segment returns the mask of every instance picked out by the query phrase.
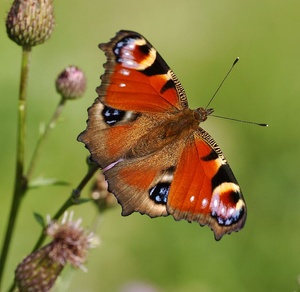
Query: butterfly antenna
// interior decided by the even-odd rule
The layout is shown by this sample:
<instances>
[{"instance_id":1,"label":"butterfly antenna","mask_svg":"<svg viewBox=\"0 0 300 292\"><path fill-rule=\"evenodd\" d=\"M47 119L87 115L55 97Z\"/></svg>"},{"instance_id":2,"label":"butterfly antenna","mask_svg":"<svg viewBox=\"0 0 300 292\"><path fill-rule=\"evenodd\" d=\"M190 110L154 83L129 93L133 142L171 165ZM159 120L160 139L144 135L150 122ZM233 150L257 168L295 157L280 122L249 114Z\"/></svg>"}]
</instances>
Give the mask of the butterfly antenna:
<instances>
[{"instance_id":1,"label":"butterfly antenna","mask_svg":"<svg viewBox=\"0 0 300 292\"><path fill-rule=\"evenodd\" d=\"M213 95L209 101L206 107L204 108L207 109L208 107L211 103L220 89L227 78L231 72L232 70L239 60L239 57L237 57L234 61L231 67L221 82Z\"/></svg>"},{"instance_id":2,"label":"butterfly antenna","mask_svg":"<svg viewBox=\"0 0 300 292\"><path fill-rule=\"evenodd\" d=\"M268 124L264 123L260 123L249 121L243 120L232 118L221 116L212 114L209 116L211 116L224 119L234 121L250 124L251 124L264 127L268 127Z\"/></svg>"}]
</instances>

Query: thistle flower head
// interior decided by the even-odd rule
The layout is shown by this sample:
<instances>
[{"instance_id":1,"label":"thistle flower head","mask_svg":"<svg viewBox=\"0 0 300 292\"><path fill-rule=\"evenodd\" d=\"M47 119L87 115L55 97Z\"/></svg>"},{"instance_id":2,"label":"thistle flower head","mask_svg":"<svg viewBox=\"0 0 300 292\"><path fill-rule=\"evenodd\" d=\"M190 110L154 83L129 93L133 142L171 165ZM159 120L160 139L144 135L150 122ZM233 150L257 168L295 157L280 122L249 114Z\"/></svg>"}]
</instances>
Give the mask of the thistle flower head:
<instances>
[{"instance_id":1,"label":"thistle flower head","mask_svg":"<svg viewBox=\"0 0 300 292\"><path fill-rule=\"evenodd\" d=\"M73 222L73 212L70 212L70 216L66 211L61 222L61 223L54 221L49 222L46 233L53 238L52 247L53 247L49 255L52 259L54 261L61 264L63 266L68 262L75 267L79 267L85 269L82 264L85 262L89 248L92 248L93 233L87 234L85 230L80 227L82 220L80 217L77 221Z\"/></svg>"},{"instance_id":2,"label":"thistle flower head","mask_svg":"<svg viewBox=\"0 0 300 292\"><path fill-rule=\"evenodd\" d=\"M75 267L79 267L85 271L87 270L83 265L86 259L88 251L92 246L93 234L87 234L85 230L80 227L81 219L74 221L72 220L73 214L71 211L70 215L66 212L61 222L57 222L48 220L48 225L46 229L46 233L53 238L52 242L29 255L19 264L15 272L15 276L16 282L20 291L48 291L54 284L58 276L66 264L69 263Z\"/></svg>"},{"instance_id":3,"label":"thistle flower head","mask_svg":"<svg viewBox=\"0 0 300 292\"><path fill-rule=\"evenodd\" d=\"M65 99L76 99L81 97L84 93L86 89L86 78L82 70L75 66L68 66L60 73L56 80L56 88L57 92L61 94L61 96Z\"/></svg>"},{"instance_id":4,"label":"thistle flower head","mask_svg":"<svg viewBox=\"0 0 300 292\"><path fill-rule=\"evenodd\" d=\"M12 5L10 10L7 16L6 23L6 28L9 38L15 42L19 45L25 47L31 47L40 44L44 42L51 36L54 25L53 5L52 0L15 0Z\"/></svg>"}]
</instances>

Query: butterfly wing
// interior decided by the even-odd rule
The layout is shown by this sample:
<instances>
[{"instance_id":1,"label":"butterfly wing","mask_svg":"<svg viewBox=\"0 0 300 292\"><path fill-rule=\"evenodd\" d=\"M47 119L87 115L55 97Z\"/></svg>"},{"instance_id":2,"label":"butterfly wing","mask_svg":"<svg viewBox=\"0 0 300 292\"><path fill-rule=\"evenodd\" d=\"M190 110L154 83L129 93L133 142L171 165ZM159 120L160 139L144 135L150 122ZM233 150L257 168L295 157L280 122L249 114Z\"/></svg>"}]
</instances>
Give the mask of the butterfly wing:
<instances>
[{"instance_id":1,"label":"butterfly wing","mask_svg":"<svg viewBox=\"0 0 300 292\"><path fill-rule=\"evenodd\" d=\"M108 61L104 64L105 72L101 77L101 85L97 89L98 97L89 109L88 129L79 135L78 140L83 142L90 151L92 159L102 168L114 163L126 155L136 141L142 137L154 127L168 118L168 114L175 114L188 106L185 92L177 78L159 54L149 42L138 33L130 31L119 31L109 43L99 45L106 55Z\"/></svg>"},{"instance_id":2,"label":"butterfly wing","mask_svg":"<svg viewBox=\"0 0 300 292\"><path fill-rule=\"evenodd\" d=\"M157 144L150 146L152 139L147 139L148 156L143 151L143 144L137 150L133 151L134 145L160 124L167 120L171 116L175 115L188 106L185 92L177 78L159 54L149 42L138 33L130 31L120 31L108 43L99 45L106 55L108 61L104 64L105 72L101 77L101 85L97 89L98 97L90 108L87 129L79 135L78 140L84 143L91 153L91 158L102 168L109 185L109 190L115 194L122 207L122 215L128 215L135 211L148 214L153 217L167 214L165 202L159 204L149 196L149 190L157 181L164 180L168 175L168 168L177 163L178 156L173 144L160 151Z\"/></svg>"},{"instance_id":3,"label":"butterfly wing","mask_svg":"<svg viewBox=\"0 0 300 292\"><path fill-rule=\"evenodd\" d=\"M222 153L214 141L206 132L189 120L194 118L193 111L188 109L186 95L178 79L151 44L139 34L131 31L120 31L111 41L99 46L106 53L105 73L101 76L102 84L97 89L98 97L90 108L87 129L79 135L78 140L83 142L90 151L92 159L102 168L109 185L109 190L114 193L122 207L122 215L128 215L136 211L153 217L171 214L177 220L184 219L211 226L217 240L225 234L242 228L246 217L246 207L238 185Z\"/></svg>"},{"instance_id":4,"label":"butterfly wing","mask_svg":"<svg viewBox=\"0 0 300 292\"><path fill-rule=\"evenodd\" d=\"M112 167L104 171L104 173L109 185L109 191L113 193L122 207L122 215L126 216L134 212L138 212L149 215L151 217L164 216L168 215L166 203L167 203L167 197L170 186L170 183L173 179L174 167L178 162L178 146L172 144L160 150L144 157L133 159L127 159L121 160Z\"/></svg>"},{"instance_id":5,"label":"butterfly wing","mask_svg":"<svg viewBox=\"0 0 300 292\"><path fill-rule=\"evenodd\" d=\"M226 160L217 144L209 134L200 127L191 139L189 139L184 148L180 157L168 196L167 211L177 220L185 219L189 221L195 221L202 225L208 225L214 232L216 240L219 240L224 234L239 230L243 227L246 219L246 207L244 199L239 186Z\"/></svg>"},{"instance_id":6,"label":"butterfly wing","mask_svg":"<svg viewBox=\"0 0 300 292\"><path fill-rule=\"evenodd\" d=\"M132 31L121 31L108 43L98 45L105 52L108 62L104 64L105 72L101 78L102 82L100 87L97 90L100 101L110 107L125 111L146 112L161 112L165 111L180 110L184 107L187 107L187 102L186 95L180 83L175 75L153 46L141 35Z\"/></svg>"}]
</instances>

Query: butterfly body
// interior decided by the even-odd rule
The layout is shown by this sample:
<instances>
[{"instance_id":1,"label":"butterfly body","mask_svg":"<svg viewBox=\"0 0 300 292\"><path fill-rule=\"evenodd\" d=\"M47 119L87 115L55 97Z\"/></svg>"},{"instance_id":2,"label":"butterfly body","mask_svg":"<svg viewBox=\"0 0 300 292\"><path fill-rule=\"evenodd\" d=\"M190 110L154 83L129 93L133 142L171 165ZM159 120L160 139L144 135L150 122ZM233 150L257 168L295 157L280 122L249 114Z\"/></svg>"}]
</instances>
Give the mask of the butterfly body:
<instances>
[{"instance_id":1,"label":"butterfly body","mask_svg":"<svg viewBox=\"0 0 300 292\"><path fill-rule=\"evenodd\" d=\"M122 215L128 215L135 211L154 217L171 215L177 220L197 221L201 225L209 225L214 232L217 240L227 233L238 230L243 227L246 217L246 207L238 184L222 152L211 136L199 126L214 110L201 108L194 110L189 109L185 92L178 79L152 45L140 34L130 31L120 31L109 43L99 45L108 58L104 66L105 72L101 77L102 83L97 89L98 97L90 108L87 130L79 135L79 141L84 142L91 154L91 158L101 167L108 182L109 190L114 193L122 207Z\"/></svg>"}]
</instances>

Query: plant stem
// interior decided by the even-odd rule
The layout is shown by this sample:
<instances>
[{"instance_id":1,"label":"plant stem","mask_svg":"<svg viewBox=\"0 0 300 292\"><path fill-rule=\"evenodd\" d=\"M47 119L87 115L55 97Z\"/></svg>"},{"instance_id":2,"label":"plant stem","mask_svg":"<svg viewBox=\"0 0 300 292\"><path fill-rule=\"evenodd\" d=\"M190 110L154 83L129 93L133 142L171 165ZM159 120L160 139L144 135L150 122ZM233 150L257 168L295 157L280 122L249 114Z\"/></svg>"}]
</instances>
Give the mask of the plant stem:
<instances>
[{"instance_id":1,"label":"plant stem","mask_svg":"<svg viewBox=\"0 0 300 292\"><path fill-rule=\"evenodd\" d=\"M70 207L79 203L80 194L82 190L93 176L98 169L98 167L96 164L92 164L94 165L90 166L87 173L76 188L73 190L70 196L57 212L52 219L56 220ZM32 251L33 252L40 248L44 241L46 237L45 230L42 230L42 231ZM16 284L15 280L8 291L11 292L15 291Z\"/></svg>"},{"instance_id":2,"label":"plant stem","mask_svg":"<svg viewBox=\"0 0 300 292\"><path fill-rule=\"evenodd\" d=\"M51 119L45 129L40 135L38 140L32 157L29 166L26 176L27 180L30 181L34 168L35 168L36 162L40 152L42 144L43 144L50 130L54 128L56 124L57 120L61 113L65 105L66 101L66 99L62 97Z\"/></svg>"},{"instance_id":3,"label":"plant stem","mask_svg":"<svg viewBox=\"0 0 300 292\"><path fill-rule=\"evenodd\" d=\"M80 201L79 202L80 195L82 190L93 176L98 169L98 167L95 163L94 165L90 166L87 173L86 174L77 187L72 192L70 196L57 212L52 218L53 220L57 220L68 208L79 203ZM46 237L44 230L43 229L32 251L33 252L40 248Z\"/></svg>"},{"instance_id":4,"label":"plant stem","mask_svg":"<svg viewBox=\"0 0 300 292\"><path fill-rule=\"evenodd\" d=\"M21 75L19 92L18 115L17 143L16 156L16 162L15 181L13 197L10 213L1 253L0 268L0 283L2 283L2 278L9 249L11 245L11 241L21 201L22 198L27 189L27 180L24 176L25 139L26 131L26 110L27 92L29 72L31 51L31 47L23 47L22 56Z\"/></svg>"}]
</instances>

